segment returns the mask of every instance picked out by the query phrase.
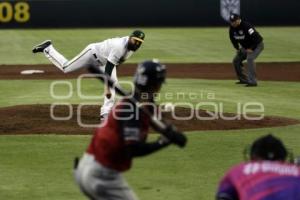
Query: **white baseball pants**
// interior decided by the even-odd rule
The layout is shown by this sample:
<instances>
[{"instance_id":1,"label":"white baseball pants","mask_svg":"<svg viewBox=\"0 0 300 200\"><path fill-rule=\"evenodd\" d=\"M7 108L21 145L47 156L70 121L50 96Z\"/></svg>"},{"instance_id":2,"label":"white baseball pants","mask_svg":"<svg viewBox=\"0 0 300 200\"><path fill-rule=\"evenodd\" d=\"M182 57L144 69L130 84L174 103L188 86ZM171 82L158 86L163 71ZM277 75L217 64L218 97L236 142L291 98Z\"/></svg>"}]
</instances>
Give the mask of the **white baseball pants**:
<instances>
[{"instance_id":1,"label":"white baseball pants","mask_svg":"<svg viewBox=\"0 0 300 200\"><path fill-rule=\"evenodd\" d=\"M75 71L84 67L94 66L99 68L104 71L105 70L105 66L100 62L95 51L94 45L90 43L85 49L72 59L68 60L61 54L51 45L44 49L44 54L50 61L51 62L62 71L65 73L67 73ZM112 108L114 104L115 96L115 91L112 89L110 89L111 94L111 98L109 100L104 94L104 102L102 106L101 105L100 115L102 116L108 114ZM111 77L113 81L118 82L116 68L115 66L112 72Z\"/></svg>"}]
</instances>

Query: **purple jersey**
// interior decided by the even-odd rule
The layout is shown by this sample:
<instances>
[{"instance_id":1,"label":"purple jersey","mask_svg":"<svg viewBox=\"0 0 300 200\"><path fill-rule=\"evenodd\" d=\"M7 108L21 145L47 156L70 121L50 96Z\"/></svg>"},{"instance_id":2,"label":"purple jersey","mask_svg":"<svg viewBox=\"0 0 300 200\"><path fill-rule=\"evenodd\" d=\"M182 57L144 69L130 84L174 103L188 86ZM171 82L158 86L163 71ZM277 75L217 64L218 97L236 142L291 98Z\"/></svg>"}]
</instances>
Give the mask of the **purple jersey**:
<instances>
[{"instance_id":1,"label":"purple jersey","mask_svg":"<svg viewBox=\"0 0 300 200\"><path fill-rule=\"evenodd\" d=\"M252 162L243 163L236 166L231 169L224 177L221 182L217 193L217 197L226 199L239 200L300 200L300 169L298 166L280 162L268 161Z\"/></svg>"}]
</instances>

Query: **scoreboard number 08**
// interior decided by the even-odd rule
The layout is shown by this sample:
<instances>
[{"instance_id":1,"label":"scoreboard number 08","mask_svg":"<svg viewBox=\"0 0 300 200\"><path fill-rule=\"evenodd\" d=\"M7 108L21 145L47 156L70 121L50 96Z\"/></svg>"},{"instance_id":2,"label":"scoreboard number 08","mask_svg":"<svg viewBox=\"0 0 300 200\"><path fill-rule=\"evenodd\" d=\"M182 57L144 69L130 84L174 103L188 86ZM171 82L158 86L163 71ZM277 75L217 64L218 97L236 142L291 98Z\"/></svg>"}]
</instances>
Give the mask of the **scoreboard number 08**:
<instances>
[{"instance_id":1,"label":"scoreboard number 08","mask_svg":"<svg viewBox=\"0 0 300 200\"><path fill-rule=\"evenodd\" d=\"M9 2L0 2L0 22L3 23L8 23L14 20L19 23L24 23L29 21L30 17L30 11L29 13L30 8L29 4L26 2L18 2L14 4L13 4Z\"/></svg>"}]
</instances>

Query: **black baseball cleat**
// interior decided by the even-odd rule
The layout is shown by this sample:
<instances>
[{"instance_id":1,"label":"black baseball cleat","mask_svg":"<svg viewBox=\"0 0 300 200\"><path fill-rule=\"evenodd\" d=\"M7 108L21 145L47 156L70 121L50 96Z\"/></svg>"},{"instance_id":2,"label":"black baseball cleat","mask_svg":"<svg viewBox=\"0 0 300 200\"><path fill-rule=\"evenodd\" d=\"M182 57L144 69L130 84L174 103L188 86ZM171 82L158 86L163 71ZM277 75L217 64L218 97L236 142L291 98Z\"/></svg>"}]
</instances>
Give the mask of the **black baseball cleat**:
<instances>
[{"instance_id":1,"label":"black baseball cleat","mask_svg":"<svg viewBox=\"0 0 300 200\"><path fill-rule=\"evenodd\" d=\"M47 40L45 41L40 44L39 44L32 49L33 54L34 53L43 52L45 48L46 48L50 45L52 44L51 40Z\"/></svg>"},{"instance_id":2,"label":"black baseball cleat","mask_svg":"<svg viewBox=\"0 0 300 200\"><path fill-rule=\"evenodd\" d=\"M246 87L256 87L257 85L257 83L248 83L248 84L244 86Z\"/></svg>"}]
</instances>

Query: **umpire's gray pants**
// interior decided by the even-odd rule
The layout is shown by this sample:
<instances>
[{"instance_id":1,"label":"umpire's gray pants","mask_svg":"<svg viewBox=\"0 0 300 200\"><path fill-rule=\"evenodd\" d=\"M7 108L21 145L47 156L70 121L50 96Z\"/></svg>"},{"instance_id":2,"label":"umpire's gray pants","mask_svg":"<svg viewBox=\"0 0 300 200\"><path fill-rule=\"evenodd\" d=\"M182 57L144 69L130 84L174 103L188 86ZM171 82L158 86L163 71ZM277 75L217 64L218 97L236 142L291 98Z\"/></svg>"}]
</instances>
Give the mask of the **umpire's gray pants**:
<instances>
[{"instance_id":1,"label":"umpire's gray pants","mask_svg":"<svg viewBox=\"0 0 300 200\"><path fill-rule=\"evenodd\" d=\"M256 75L256 71L255 60L260 54L263 51L264 47L264 43L262 42L260 43L259 43L257 47L253 52L249 53L247 53L245 48L241 48L237 53L233 60L233 65L234 65L237 77L241 82L246 82L250 84L257 84ZM246 76L246 75L243 68L243 64L242 62L247 59L248 71L248 76Z\"/></svg>"},{"instance_id":2,"label":"umpire's gray pants","mask_svg":"<svg viewBox=\"0 0 300 200\"><path fill-rule=\"evenodd\" d=\"M136 196L120 173L118 171L107 168L103 166L93 158L95 156L85 153L81 159L78 165L77 169L75 169L75 179L81 190L84 194L92 200L137 200Z\"/></svg>"}]
</instances>

